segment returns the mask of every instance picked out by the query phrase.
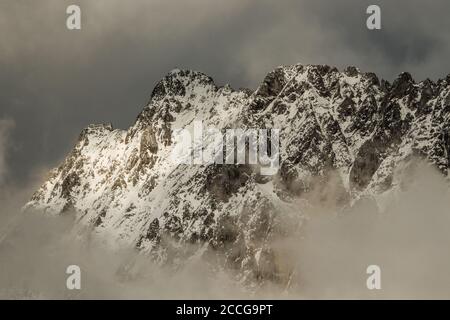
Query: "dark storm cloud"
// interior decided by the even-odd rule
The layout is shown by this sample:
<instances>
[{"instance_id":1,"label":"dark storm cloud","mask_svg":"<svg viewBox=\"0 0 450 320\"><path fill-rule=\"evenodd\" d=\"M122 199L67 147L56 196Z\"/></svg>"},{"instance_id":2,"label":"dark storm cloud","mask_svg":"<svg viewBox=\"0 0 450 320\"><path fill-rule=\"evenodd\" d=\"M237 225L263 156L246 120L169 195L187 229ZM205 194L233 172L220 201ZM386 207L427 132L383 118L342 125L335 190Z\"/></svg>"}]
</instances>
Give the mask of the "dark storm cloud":
<instances>
[{"instance_id":1,"label":"dark storm cloud","mask_svg":"<svg viewBox=\"0 0 450 320\"><path fill-rule=\"evenodd\" d=\"M124 128L130 125L146 102L156 82L174 67L197 69L210 75L220 84L229 83L235 87L245 86L255 88L267 72L281 64L303 63L307 64L324 63L338 66L355 65L367 71L373 71L390 80L398 73L408 70L418 79L443 77L450 72L450 20L446 17L450 7L447 0L422 1L414 0L381 1L337 0L189 0L128 0L2 0L0 6L0 119L10 119L16 124L11 136L8 160L10 182L24 183L39 169L55 166L70 149L81 129L92 122L112 122L115 126ZM65 26L66 7L70 4L79 4L82 10L82 31L68 31ZM380 4L382 11L382 31L370 31L365 28L366 9L369 4Z\"/></svg>"}]
</instances>

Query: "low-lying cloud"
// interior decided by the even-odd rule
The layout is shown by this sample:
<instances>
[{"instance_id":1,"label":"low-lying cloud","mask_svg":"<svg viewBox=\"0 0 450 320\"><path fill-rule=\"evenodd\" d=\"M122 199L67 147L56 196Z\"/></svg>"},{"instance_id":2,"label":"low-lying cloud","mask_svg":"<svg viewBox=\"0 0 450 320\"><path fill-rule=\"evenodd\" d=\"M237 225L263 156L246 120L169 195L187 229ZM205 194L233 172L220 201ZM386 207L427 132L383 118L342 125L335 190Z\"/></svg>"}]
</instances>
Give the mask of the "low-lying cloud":
<instances>
[{"instance_id":1,"label":"low-lying cloud","mask_svg":"<svg viewBox=\"0 0 450 320\"><path fill-rule=\"evenodd\" d=\"M450 298L450 256L448 252L450 241L450 211L449 183L436 171L426 164L420 164L407 174L400 189L390 191L389 200L378 199L379 203L384 202L383 209L371 198L361 199L351 208L342 212L337 216L326 216L312 217L304 230L303 237L297 254L302 291L306 293L308 298L356 298L373 299L378 298L417 299ZM367 277L366 270L369 265L378 265L381 270L381 290L368 290L366 283Z\"/></svg>"},{"instance_id":2,"label":"low-lying cloud","mask_svg":"<svg viewBox=\"0 0 450 320\"><path fill-rule=\"evenodd\" d=\"M5 181L6 176L7 172L7 154L8 150L10 141L9 142L10 131L14 128L15 122L10 119L0 119L0 189Z\"/></svg>"},{"instance_id":3,"label":"low-lying cloud","mask_svg":"<svg viewBox=\"0 0 450 320\"><path fill-rule=\"evenodd\" d=\"M412 299L450 298L450 258L448 254L450 218L448 211L450 201L448 184L442 175L426 164L420 164L407 171L403 181L391 191L389 198L385 195L377 199L370 197L358 200L353 206L344 210L331 210L328 202L322 211L318 208L308 213L308 218L298 235L292 235L271 244L280 268L288 266L292 270L289 283L270 283L256 290L243 287L235 281L233 275L219 266L205 262L201 256L185 262L176 268L157 265L131 248L112 251L106 249L101 240L77 229L73 229L73 218L69 215L58 217L47 217L39 213L16 213L0 234L0 298L65 298L74 299L111 298L164 299L187 298L202 299L239 298L289 298L334 299L360 298L365 299L391 298ZM81 290L70 291L66 287L66 267L73 264L79 265L82 272ZM378 265L381 270L381 290L369 290L366 286L368 265Z\"/></svg>"}]
</instances>

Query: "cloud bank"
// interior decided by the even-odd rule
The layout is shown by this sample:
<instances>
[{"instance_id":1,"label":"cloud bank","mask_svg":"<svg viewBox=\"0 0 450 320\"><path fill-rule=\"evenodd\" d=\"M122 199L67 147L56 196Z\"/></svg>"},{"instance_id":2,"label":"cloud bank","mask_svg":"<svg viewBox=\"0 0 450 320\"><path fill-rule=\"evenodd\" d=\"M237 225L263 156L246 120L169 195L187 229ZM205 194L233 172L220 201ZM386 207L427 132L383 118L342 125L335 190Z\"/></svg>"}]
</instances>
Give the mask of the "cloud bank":
<instances>
[{"instance_id":1,"label":"cloud bank","mask_svg":"<svg viewBox=\"0 0 450 320\"><path fill-rule=\"evenodd\" d=\"M278 65L299 63L310 64L328 64L340 67L355 65L366 71L373 71L390 81L402 71L410 71L416 79L445 77L450 71L450 21L447 16L450 6L447 0L436 0L428 3L418 0L377 1L327 0L239 0L219 1L137 0L130 2L115 0L43 0L37 1L9 0L0 2L0 118L8 117L16 121L17 129L12 136L16 149L11 155L11 172L18 183L25 183L36 166L55 166L70 149L79 132L90 123L111 122L116 126L124 128L129 126L147 101L154 86L168 71L176 67L200 70L210 75L220 84L229 83L234 87L256 88L265 75ZM369 32L366 27L366 7L371 4L379 4L382 10L382 30ZM75 3L82 9L82 31L69 31L66 27L66 7Z\"/></svg>"},{"instance_id":2,"label":"cloud bank","mask_svg":"<svg viewBox=\"0 0 450 320\"><path fill-rule=\"evenodd\" d=\"M267 283L259 288L249 290L235 281L233 274L205 257L200 255L175 268L157 265L131 249L106 250L101 240L72 227L74 222L70 215L55 218L45 217L38 213L18 214L0 232L0 297L5 298L138 299L211 299L247 298L370 299L450 299L450 259L448 254L450 218L448 211L450 202L448 182L435 170L423 163L408 172L407 178L383 205L382 211L373 198L360 199L354 206L342 211L327 204L323 208L317 207L312 212L308 212L308 220L297 235L289 235L271 244L279 269L291 270L290 282L286 283ZM81 290L69 291L66 287L66 267L74 264L81 267ZM368 290L366 285L368 265L378 265L381 270L381 290ZM305 208L299 207L299 213Z\"/></svg>"}]
</instances>

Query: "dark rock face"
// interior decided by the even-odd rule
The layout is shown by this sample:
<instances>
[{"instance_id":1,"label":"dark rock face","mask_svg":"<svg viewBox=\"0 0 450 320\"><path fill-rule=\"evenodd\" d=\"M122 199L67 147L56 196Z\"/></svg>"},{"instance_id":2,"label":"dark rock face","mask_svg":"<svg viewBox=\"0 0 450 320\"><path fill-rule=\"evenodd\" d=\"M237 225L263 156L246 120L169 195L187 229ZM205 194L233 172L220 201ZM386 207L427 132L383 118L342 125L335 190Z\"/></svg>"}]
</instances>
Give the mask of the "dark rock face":
<instances>
[{"instance_id":1,"label":"dark rock face","mask_svg":"<svg viewBox=\"0 0 450 320\"><path fill-rule=\"evenodd\" d=\"M347 97L342 102L339 106L338 105L337 111L341 119L352 116L355 112L355 110L356 110L354 101L351 98Z\"/></svg>"},{"instance_id":2,"label":"dark rock face","mask_svg":"<svg viewBox=\"0 0 450 320\"><path fill-rule=\"evenodd\" d=\"M391 98L401 98L409 94L413 89L414 81L409 73L405 72L401 74L400 74L398 78L394 81L390 94Z\"/></svg>"},{"instance_id":3,"label":"dark rock face","mask_svg":"<svg viewBox=\"0 0 450 320\"><path fill-rule=\"evenodd\" d=\"M236 165L238 166L224 165L212 165L206 169L206 174L205 189L216 199L223 201L227 201L229 197L238 192L239 189L245 185L251 174L251 169L246 166Z\"/></svg>"},{"instance_id":4,"label":"dark rock face","mask_svg":"<svg viewBox=\"0 0 450 320\"><path fill-rule=\"evenodd\" d=\"M258 89L250 107L253 111L262 110L274 100L280 93L285 86L287 81L286 77L282 68L278 68L268 74L261 85Z\"/></svg>"},{"instance_id":5,"label":"dark rock face","mask_svg":"<svg viewBox=\"0 0 450 320\"><path fill-rule=\"evenodd\" d=\"M78 177L76 173L72 172L67 175L63 181L62 185L61 186L61 197L66 199L70 199L71 198L71 194L73 190L75 187L80 185L79 177Z\"/></svg>"},{"instance_id":6,"label":"dark rock face","mask_svg":"<svg viewBox=\"0 0 450 320\"><path fill-rule=\"evenodd\" d=\"M448 175L450 164L450 76L435 83L429 80L416 83L408 73L403 73L391 84L371 73L363 73L353 66L342 72L330 66L295 65L278 68L268 74L256 91L234 90L228 86L218 88L211 78L201 73L187 70L173 70L155 86L148 104L138 116L135 124L126 131L113 129L111 125L93 125L83 130L75 147L59 168L53 170L49 178L35 194L28 206L58 214L68 211L78 212L78 223L92 225L97 233L112 235L164 263L183 261L199 252L221 262L223 266L236 271L244 282L285 281L290 269L280 265L276 250L269 243L296 231L304 217L301 208L292 209L298 198L308 201L313 205L330 204L338 208L349 204L352 197L389 191L394 186L394 168L406 164L414 157L422 157L437 167L444 175ZM276 176L260 176L258 165L191 165L173 163L170 157L174 147L172 131L181 128L192 130L194 121L201 119L205 126L220 129L233 128L280 129L280 166ZM191 249L181 250L182 244L188 244Z\"/></svg>"},{"instance_id":7,"label":"dark rock face","mask_svg":"<svg viewBox=\"0 0 450 320\"><path fill-rule=\"evenodd\" d=\"M354 163L350 172L350 182L352 187L358 190L362 190L367 187L371 180L373 176L379 167L382 161L383 154L385 149L384 145L380 141L368 140L362 146L359 150L354 162Z\"/></svg>"}]
</instances>

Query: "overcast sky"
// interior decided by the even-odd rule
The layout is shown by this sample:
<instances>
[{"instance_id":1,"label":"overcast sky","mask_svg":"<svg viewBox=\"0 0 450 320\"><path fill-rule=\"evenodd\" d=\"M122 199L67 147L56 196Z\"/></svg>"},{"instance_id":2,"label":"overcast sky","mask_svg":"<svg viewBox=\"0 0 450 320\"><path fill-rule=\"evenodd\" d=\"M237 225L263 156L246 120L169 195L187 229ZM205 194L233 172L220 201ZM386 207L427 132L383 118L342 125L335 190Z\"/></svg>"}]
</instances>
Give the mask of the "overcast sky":
<instances>
[{"instance_id":1,"label":"overcast sky","mask_svg":"<svg viewBox=\"0 0 450 320\"><path fill-rule=\"evenodd\" d=\"M446 0L389 0L383 1L347 0L72 0L0 0L0 183L25 184L38 174L58 164L72 147L80 131L90 123L112 122L115 127L125 128L129 126L147 101L156 82L175 67L199 70L213 77L219 85L228 83L235 87L255 88L268 72L278 65L299 63L310 64L329 64L341 68L348 65L355 65L366 71L372 71L391 82L401 71L409 71L418 80L443 78L450 72L450 2ZM369 4L380 4L382 11L382 31L370 31L366 29L366 9ZM66 9L69 4L78 4L82 11L82 31L70 31L66 29Z\"/></svg>"}]
</instances>

